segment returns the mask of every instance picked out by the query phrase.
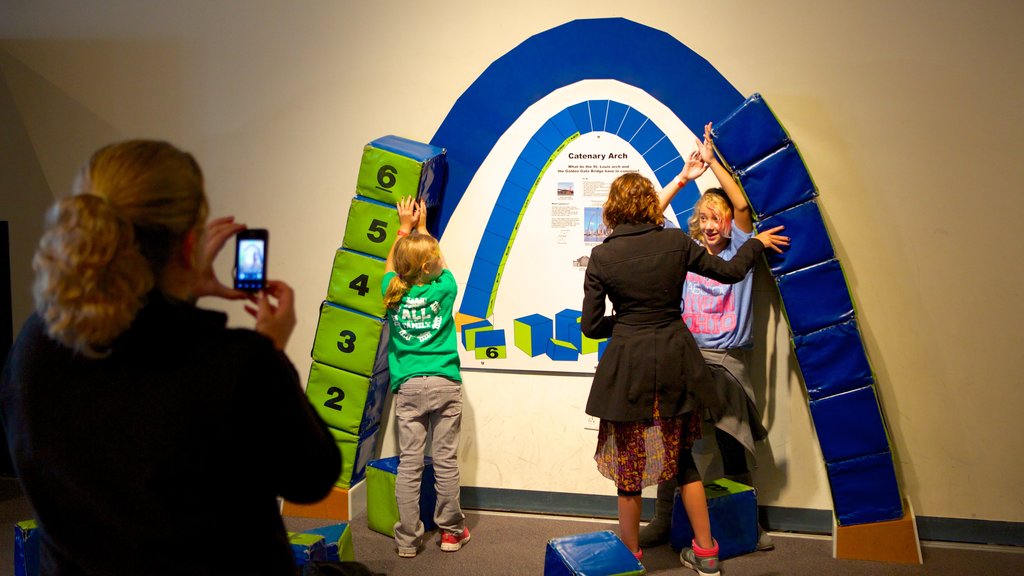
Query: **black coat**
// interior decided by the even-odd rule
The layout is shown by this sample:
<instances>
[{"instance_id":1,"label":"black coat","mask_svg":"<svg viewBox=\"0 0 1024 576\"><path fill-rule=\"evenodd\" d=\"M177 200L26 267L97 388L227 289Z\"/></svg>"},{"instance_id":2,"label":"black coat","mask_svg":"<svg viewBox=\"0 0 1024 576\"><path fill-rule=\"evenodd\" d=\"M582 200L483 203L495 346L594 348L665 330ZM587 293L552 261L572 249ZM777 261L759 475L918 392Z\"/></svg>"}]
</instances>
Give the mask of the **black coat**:
<instances>
[{"instance_id":1,"label":"black coat","mask_svg":"<svg viewBox=\"0 0 1024 576\"><path fill-rule=\"evenodd\" d=\"M585 277L581 324L582 332L590 338L612 337L597 367L586 409L587 414L611 421L634 421L653 417L655 392L659 398L660 415L664 417L679 416L697 407L695 395L711 385L710 374L693 337L682 320L681 301L686 273L691 271L724 283L741 281L765 246L755 238L746 242L732 259L727 261L712 255L679 229L666 229L653 224L620 224L601 244L592 250ZM605 296L612 302L614 314L605 317Z\"/></svg>"},{"instance_id":2,"label":"black coat","mask_svg":"<svg viewBox=\"0 0 1024 576\"><path fill-rule=\"evenodd\" d=\"M49 338L38 315L29 317L0 376L0 404L18 476L42 530L41 572L45 574L297 574L275 495L297 502L316 502L328 493L341 472L340 454L333 438L304 395L292 364L267 338L250 330L225 328L225 315L166 300L154 291L129 330L116 339L108 358L86 359ZM200 562L195 552L206 548L213 554Z\"/></svg>"}]
</instances>

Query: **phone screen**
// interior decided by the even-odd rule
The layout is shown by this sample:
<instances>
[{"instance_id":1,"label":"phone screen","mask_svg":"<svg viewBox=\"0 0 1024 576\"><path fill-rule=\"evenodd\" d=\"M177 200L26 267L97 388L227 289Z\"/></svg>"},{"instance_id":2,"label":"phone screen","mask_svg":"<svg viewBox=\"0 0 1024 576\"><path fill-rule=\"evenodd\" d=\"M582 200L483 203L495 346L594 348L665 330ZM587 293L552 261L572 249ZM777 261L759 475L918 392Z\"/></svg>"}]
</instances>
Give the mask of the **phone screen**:
<instances>
[{"instance_id":1,"label":"phone screen","mask_svg":"<svg viewBox=\"0 0 1024 576\"><path fill-rule=\"evenodd\" d=\"M267 256L267 244L268 238L265 230L245 230L237 235L234 285L236 289L251 291L261 290L265 287Z\"/></svg>"}]
</instances>

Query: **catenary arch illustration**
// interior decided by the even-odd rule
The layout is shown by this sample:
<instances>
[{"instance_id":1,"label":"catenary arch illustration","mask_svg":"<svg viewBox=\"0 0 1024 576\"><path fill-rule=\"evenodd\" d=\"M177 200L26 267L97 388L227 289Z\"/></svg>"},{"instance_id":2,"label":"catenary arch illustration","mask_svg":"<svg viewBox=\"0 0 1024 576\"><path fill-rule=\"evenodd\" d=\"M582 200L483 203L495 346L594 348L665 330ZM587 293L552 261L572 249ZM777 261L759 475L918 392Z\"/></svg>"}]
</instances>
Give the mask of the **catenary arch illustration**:
<instances>
[{"instance_id":1,"label":"catenary arch illustration","mask_svg":"<svg viewBox=\"0 0 1024 576\"><path fill-rule=\"evenodd\" d=\"M446 149L449 173L444 202L430 217L430 224L440 237L476 173L504 133L527 108L558 88L589 79L612 79L643 90L671 110L694 134L709 120L715 121L717 151L738 179L761 226L784 224L794 246L780 257L767 257L778 287L810 401L810 409L828 473L836 519L840 526L867 524L904 517L904 501L899 489L887 429L874 386L874 377L858 330L852 297L816 203L817 191L790 137L760 95L745 98L704 59L666 33L623 19L576 20L533 36L491 64L458 99L430 142ZM521 204L502 207L520 215L528 198L524 196ZM491 295L476 295L470 300L480 302ZM538 136L522 148L542 142ZM493 265L495 282L501 278ZM576 106L593 106L593 100Z\"/></svg>"}]
</instances>

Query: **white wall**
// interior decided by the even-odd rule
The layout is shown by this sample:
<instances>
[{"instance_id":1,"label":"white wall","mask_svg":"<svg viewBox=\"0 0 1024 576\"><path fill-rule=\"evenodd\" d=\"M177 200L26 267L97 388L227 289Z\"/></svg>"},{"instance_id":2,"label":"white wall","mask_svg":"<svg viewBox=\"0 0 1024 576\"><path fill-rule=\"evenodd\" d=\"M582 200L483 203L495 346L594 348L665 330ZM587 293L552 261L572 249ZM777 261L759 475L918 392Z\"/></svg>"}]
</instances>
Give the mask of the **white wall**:
<instances>
[{"instance_id":1,"label":"white wall","mask_svg":"<svg viewBox=\"0 0 1024 576\"><path fill-rule=\"evenodd\" d=\"M363 144L389 133L427 142L457 98L491 62L535 34L577 18L621 16L665 31L710 61L742 94L763 93L799 147L821 191L820 203L852 289L891 432L901 481L919 515L1024 522L1019 414L1023 408L1019 343L1024 341L1020 244L1013 219L1023 213L1021 148L1024 45L1019 40L1024 7L1020 2L883 2L831 3L802 0L772 2L614 1L493 3L459 0L408 8L405 0L310 2L138 2L101 0L89 3L44 1L0 3L0 191L0 219L11 220L16 324L30 313L28 264L44 207L69 188L74 169L100 144L127 137L163 137L195 153L205 169L214 213L233 213L242 221L274 230L273 273L297 287L300 321L288 351L305 378L319 302L325 297L333 251L340 243ZM587 378L466 373L465 485L604 494L614 491L592 466L593 433L582 430ZM760 455L761 504L804 508L829 508L828 487L794 360L769 282L758 291L765 418L772 435ZM228 305L234 324L249 323L239 307Z\"/></svg>"}]
</instances>

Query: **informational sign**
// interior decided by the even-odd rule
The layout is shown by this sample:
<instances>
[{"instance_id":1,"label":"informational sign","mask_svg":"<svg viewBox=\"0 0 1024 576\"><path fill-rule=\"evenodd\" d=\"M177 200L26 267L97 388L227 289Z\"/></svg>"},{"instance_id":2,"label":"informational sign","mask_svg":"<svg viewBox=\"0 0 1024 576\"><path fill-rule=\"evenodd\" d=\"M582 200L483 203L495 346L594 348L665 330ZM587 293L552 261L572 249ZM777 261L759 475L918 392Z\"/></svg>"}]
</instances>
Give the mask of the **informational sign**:
<instances>
[{"instance_id":1,"label":"informational sign","mask_svg":"<svg viewBox=\"0 0 1024 576\"><path fill-rule=\"evenodd\" d=\"M498 146L508 147L507 155L491 154L496 160L483 165L449 222L441 243L450 267L460 283L460 299L456 307L463 366L500 370L592 373L607 342L587 339L579 325L585 272L592 248L602 242L609 233L602 214L611 183L625 172L637 172L651 179L657 189L666 172L676 176L683 166L682 156L694 149L695 135L653 98L632 87L609 81L590 81L557 92L534 107L509 130ZM698 195L697 187L689 185L666 215L669 226L678 226ZM607 98L594 98L595 91Z\"/></svg>"}]
</instances>

